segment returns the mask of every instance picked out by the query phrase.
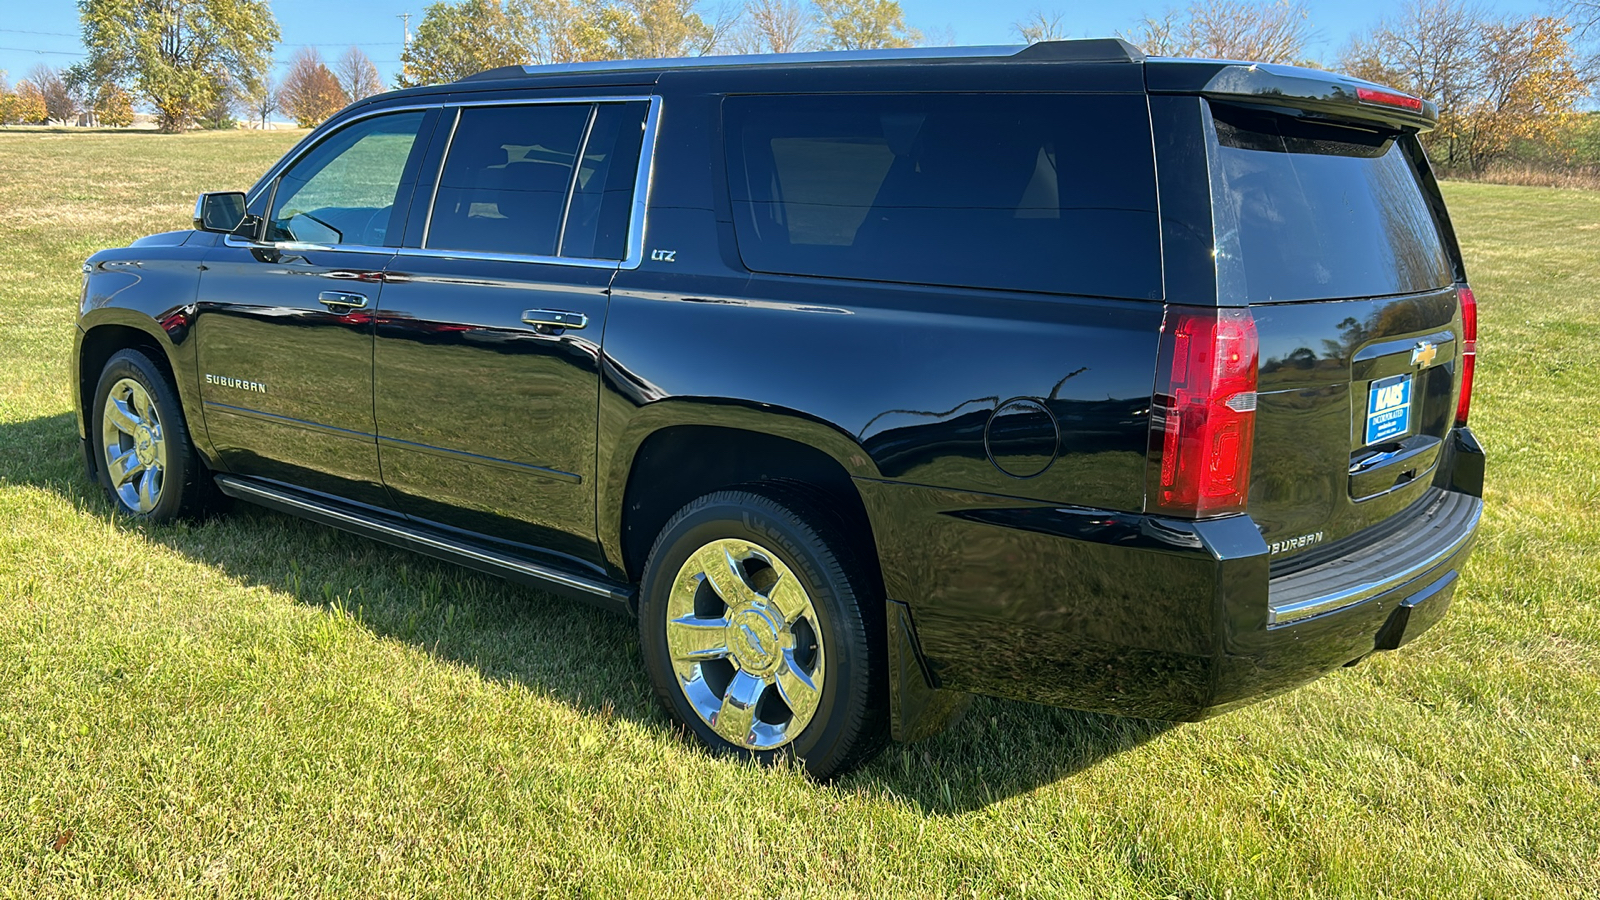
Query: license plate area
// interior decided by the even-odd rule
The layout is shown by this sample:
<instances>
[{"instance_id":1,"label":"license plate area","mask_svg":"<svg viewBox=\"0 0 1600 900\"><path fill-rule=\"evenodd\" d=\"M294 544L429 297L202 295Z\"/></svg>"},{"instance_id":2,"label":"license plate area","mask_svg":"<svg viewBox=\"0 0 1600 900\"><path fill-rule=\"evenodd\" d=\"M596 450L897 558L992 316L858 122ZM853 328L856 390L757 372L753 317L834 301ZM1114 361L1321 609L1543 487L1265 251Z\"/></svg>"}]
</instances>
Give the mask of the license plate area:
<instances>
[{"instance_id":1,"label":"license plate area","mask_svg":"<svg viewBox=\"0 0 1600 900\"><path fill-rule=\"evenodd\" d=\"M1413 429L1412 405L1414 381L1411 372L1372 381L1369 386L1363 443L1368 446L1397 439L1409 435Z\"/></svg>"}]
</instances>

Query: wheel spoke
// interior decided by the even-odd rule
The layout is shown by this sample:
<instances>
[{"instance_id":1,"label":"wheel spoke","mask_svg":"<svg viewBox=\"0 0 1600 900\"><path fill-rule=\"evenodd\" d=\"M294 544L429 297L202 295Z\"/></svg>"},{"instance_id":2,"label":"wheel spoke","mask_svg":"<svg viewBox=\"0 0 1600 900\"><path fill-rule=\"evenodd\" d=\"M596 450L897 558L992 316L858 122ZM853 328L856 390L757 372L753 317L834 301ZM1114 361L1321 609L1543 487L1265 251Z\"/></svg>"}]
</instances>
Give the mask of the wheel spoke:
<instances>
[{"instance_id":1,"label":"wheel spoke","mask_svg":"<svg viewBox=\"0 0 1600 900\"><path fill-rule=\"evenodd\" d=\"M808 720L819 704L820 694L813 679L802 671L795 662L793 650L785 650L783 664L778 668L776 684L783 699L793 712L795 721L800 722Z\"/></svg>"},{"instance_id":2,"label":"wheel spoke","mask_svg":"<svg viewBox=\"0 0 1600 900\"><path fill-rule=\"evenodd\" d=\"M737 746L745 747L754 743L753 728L756 704L767 684L760 679L741 670L735 674L729 685L720 708L715 714L711 724L714 730L725 739Z\"/></svg>"},{"instance_id":3,"label":"wheel spoke","mask_svg":"<svg viewBox=\"0 0 1600 900\"><path fill-rule=\"evenodd\" d=\"M804 589L792 574L781 574L768 591L769 605L780 613L785 625L792 625L808 611L810 603Z\"/></svg>"},{"instance_id":4,"label":"wheel spoke","mask_svg":"<svg viewBox=\"0 0 1600 900\"><path fill-rule=\"evenodd\" d=\"M131 449L112 460L108 465L108 473L113 487L119 487L126 483L131 477L143 469L143 465L138 460L136 452Z\"/></svg>"},{"instance_id":5,"label":"wheel spoke","mask_svg":"<svg viewBox=\"0 0 1600 900\"><path fill-rule=\"evenodd\" d=\"M711 545L702 549L696 557L696 561L724 604L730 607L741 605L751 599L753 592L745 580L740 566L722 546Z\"/></svg>"},{"instance_id":6,"label":"wheel spoke","mask_svg":"<svg viewBox=\"0 0 1600 900\"><path fill-rule=\"evenodd\" d=\"M156 465L145 468L139 485L138 496L140 512L147 512L154 508L159 497L162 472Z\"/></svg>"},{"instance_id":7,"label":"wheel spoke","mask_svg":"<svg viewBox=\"0 0 1600 900\"><path fill-rule=\"evenodd\" d=\"M138 414L123 400L111 398L106 408L105 415L106 420L122 433L132 437L138 425Z\"/></svg>"},{"instance_id":8,"label":"wheel spoke","mask_svg":"<svg viewBox=\"0 0 1600 900\"><path fill-rule=\"evenodd\" d=\"M152 405L150 395L142 389L135 389L130 391L129 399L133 410L141 421L148 423L152 421L151 410Z\"/></svg>"},{"instance_id":9,"label":"wheel spoke","mask_svg":"<svg viewBox=\"0 0 1600 900\"><path fill-rule=\"evenodd\" d=\"M691 615L670 620L667 625L667 640L669 653L672 658L680 660L704 660L721 658L728 655L725 638L725 630L728 624L725 618L704 618Z\"/></svg>"}]
</instances>

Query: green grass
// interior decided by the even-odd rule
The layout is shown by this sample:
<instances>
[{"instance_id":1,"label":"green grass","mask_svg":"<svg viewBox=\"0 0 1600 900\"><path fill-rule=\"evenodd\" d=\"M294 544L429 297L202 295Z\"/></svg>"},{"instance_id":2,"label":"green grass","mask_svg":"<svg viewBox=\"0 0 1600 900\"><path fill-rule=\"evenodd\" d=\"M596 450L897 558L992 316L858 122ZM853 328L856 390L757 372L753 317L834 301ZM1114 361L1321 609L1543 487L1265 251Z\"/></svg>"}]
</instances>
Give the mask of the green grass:
<instances>
[{"instance_id":1,"label":"green grass","mask_svg":"<svg viewBox=\"0 0 1600 900\"><path fill-rule=\"evenodd\" d=\"M96 249L183 224L198 190L246 187L295 138L291 135L0 134L0 896L495 896L647 893L655 897L895 895L1145 897L1593 897L1600 893L1600 414L1600 194L1484 185L1447 185L1483 313L1476 428L1491 452L1486 526L1448 618L1416 643L1287 695L1201 724L1171 726L981 699L958 729L924 744L891 748L873 766L832 786L816 786L791 769L761 770L702 754L652 704L630 622L249 506L200 525L142 528L119 521L81 472L70 414L68 352L81 260Z\"/></svg>"}]
</instances>

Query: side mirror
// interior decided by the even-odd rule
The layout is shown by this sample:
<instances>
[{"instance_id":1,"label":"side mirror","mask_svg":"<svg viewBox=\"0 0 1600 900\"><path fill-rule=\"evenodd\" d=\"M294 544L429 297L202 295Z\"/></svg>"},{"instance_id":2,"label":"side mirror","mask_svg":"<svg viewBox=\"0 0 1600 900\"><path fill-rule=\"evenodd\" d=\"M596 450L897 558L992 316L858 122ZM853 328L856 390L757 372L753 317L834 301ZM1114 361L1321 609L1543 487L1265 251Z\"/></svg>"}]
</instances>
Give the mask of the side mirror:
<instances>
[{"instance_id":1,"label":"side mirror","mask_svg":"<svg viewBox=\"0 0 1600 900\"><path fill-rule=\"evenodd\" d=\"M246 195L241 192L209 192L200 194L196 202L193 215L193 224L195 229L203 231L221 233L234 233L244 221L246 216Z\"/></svg>"}]
</instances>

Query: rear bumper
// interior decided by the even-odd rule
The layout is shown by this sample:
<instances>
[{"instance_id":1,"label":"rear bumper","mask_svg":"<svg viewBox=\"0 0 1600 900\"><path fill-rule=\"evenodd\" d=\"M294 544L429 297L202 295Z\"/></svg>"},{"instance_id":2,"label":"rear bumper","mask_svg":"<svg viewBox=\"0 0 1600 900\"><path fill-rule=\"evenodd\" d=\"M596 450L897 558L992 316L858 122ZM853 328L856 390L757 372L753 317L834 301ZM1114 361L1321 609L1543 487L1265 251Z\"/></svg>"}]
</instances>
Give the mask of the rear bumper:
<instances>
[{"instance_id":1,"label":"rear bumper","mask_svg":"<svg viewBox=\"0 0 1600 900\"><path fill-rule=\"evenodd\" d=\"M1080 709L1173 720L1199 719L1306 682L1375 651L1398 648L1432 626L1447 609L1481 517L1482 451L1464 428L1455 436L1417 525L1388 536L1389 543L1274 579L1270 573L1269 549L1248 515L1194 522L1142 515L1048 506L1007 498L876 481L857 481L874 527L888 597L904 605L911 636L894 635L916 651L927 687L1008 697Z\"/></svg>"}]
</instances>

